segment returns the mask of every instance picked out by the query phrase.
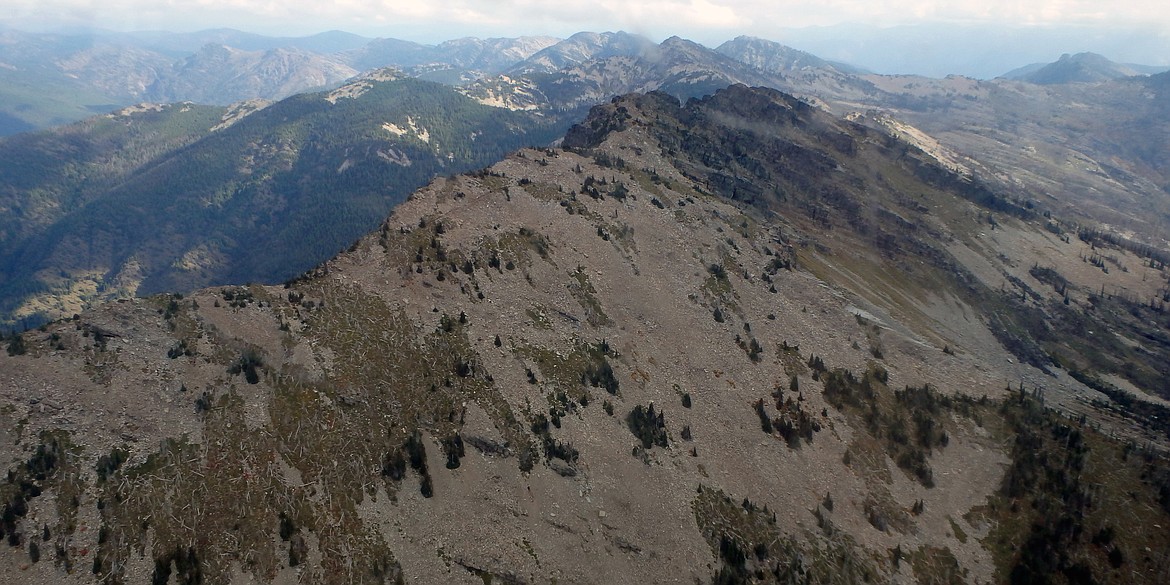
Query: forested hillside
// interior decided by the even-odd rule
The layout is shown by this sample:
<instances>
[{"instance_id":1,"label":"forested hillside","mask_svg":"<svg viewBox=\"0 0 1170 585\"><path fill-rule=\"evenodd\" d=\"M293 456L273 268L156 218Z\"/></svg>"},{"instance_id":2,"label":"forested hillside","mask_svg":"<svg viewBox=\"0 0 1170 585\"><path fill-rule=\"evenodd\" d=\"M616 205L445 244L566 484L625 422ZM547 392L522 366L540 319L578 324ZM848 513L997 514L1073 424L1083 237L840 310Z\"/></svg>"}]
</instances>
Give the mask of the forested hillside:
<instances>
[{"instance_id":1,"label":"forested hillside","mask_svg":"<svg viewBox=\"0 0 1170 585\"><path fill-rule=\"evenodd\" d=\"M71 314L77 302L110 296L186 290L215 283L280 282L331 256L373 227L409 193L439 175L459 172L491 163L516 147L549 143L562 129L540 117L485 107L440 84L382 75L361 79L333 92L298 95L234 119L222 110L181 105L78 126L67 132L13 138L0 145L20 154L2 163L9 206L41 221L14 215L0 257L0 307L10 319ZM165 139L149 146L132 143L144 116L161 115L169 126L150 130L158 138L185 125L192 112L206 113L195 133L177 132L171 149ZM99 154L60 152L36 158L37 150L74 148L74 142L118 158L107 172L114 180L103 179ZM216 113L235 121L208 132ZM113 134L125 144L100 144L102 131ZM75 165L85 171L53 172L47 165ZM20 164L32 157L40 167Z\"/></svg>"}]
</instances>

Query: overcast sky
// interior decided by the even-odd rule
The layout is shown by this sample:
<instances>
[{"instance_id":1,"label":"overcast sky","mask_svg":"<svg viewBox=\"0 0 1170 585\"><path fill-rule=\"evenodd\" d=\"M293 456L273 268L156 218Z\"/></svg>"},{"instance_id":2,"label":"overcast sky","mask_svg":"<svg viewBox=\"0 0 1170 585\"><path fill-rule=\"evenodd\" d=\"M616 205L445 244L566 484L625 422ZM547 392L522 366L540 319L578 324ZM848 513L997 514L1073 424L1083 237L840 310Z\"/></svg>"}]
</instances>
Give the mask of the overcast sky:
<instances>
[{"instance_id":1,"label":"overcast sky","mask_svg":"<svg viewBox=\"0 0 1170 585\"><path fill-rule=\"evenodd\" d=\"M1170 3L1163 0L1112 1L1102 0L723 0L608 0L571 2L563 0L324 0L5 0L2 21L11 27L40 30L61 26L89 25L117 30L166 30L184 32L207 28L226 27L274 35L305 35L332 29L344 30L364 35L434 42L461 36L513 36L539 34L565 36L581 30L628 30L658 40L675 34L703 42L713 42L744 34L775 38L775 31L787 28L855 23L890 25L928 22L1013 24L1035 26L1086 25L1111 28L1141 26L1170 36Z\"/></svg>"}]
</instances>

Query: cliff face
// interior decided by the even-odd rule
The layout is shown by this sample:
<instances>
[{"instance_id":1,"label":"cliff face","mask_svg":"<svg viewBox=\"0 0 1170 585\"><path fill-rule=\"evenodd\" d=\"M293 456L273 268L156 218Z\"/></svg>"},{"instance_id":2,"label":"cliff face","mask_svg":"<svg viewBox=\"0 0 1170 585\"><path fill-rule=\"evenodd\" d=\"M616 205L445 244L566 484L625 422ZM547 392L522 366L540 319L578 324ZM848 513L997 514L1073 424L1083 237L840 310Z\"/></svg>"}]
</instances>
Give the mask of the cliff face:
<instances>
[{"instance_id":1,"label":"cliff face","mask_svg":"<svg viewBox=\"0 0 1170 585\"><path fill-rule=\"evenodd\" d=\"M659 94L625 97L598 108L565 138L567 149L523 150L480 172L437 181L416 193L348 251L283 286L225 287L114 303L22 335L0 360L0 453L6 466L3 571L25 583L69 579L117 582L488 582L789 582L1004 580L1013 570L1060 571L1079 563L1105 576L1113 547L1143 576L1157 565L1133 546L1167 547L1164 531L1142 525L1099 546L1069 532L1035 533L1037 515L1082 519L1081 534L1105 529L1136 505L1163 521L1155 467L1141 480L1142 463L1098 432L1043 411L1034 390L1042 387L1049 403L1093 413L1077 396L1099 396L1062 373L1052 376L1019 361L997 341L995 326L1019 313L1007 306L995 322L981 304L1009 270L996 256L1053 245L1021 217L982 206L959 189L918 179L927 156L884 135L828 116L778 92L740 87L685 105ZM1100 489L1093 506L1054 494ZM1093 415L1102 425L1139 432L1134 424ZM983 233L989 212L999 219L994 242ZM1113 481L1129 486L1135 499L1114 498ZM1077 259L1079 241L1051 257ZM1052 543L1069 553L1045 566ZM1109 469L1084 461L1088 449Z\"/></svg>"}]
</instances>

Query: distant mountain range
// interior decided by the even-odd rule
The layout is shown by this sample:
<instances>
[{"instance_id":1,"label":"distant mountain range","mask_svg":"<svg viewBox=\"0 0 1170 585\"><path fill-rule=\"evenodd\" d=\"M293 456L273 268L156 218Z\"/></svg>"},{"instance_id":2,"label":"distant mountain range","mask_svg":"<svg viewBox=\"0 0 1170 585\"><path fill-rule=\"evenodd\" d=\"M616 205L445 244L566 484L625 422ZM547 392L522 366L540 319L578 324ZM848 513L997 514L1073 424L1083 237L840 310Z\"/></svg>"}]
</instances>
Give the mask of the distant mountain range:
<instances>
[{"instance_id":1,"label":"distant mountain range","mask_svg":"<svg viewBox=\"0 0 1170 585\"><path fill-rule=\"evenodd\" d=\"M275 38L226 29L183 34L155 33L125 33L72 36L27 33L0 29L0 135L57 125L140 102L193 102L219 106L250 99L278 100L297 93L334 87L362 72L391 65L418 77L453 84L466 83L490 73L500 73L559 40L548 37L524 37L516 39L459 39L432 46L392 39L369 39L336 31L303 38Z\"/></svg>"},{"instance_id":2,"label":"distant mountain range","mask_svg":"<svg viewBox=\"0 0 1170 585\"><path fill-rule=\"evenodd\" d=\"M937 78L955 75L988 80L1028 63L1049 61L1062 52L1096 52L1126 63L1146 63L1170 66L1170 38L1155 26L1107 27L1090 25L1061 27L1038 25L992 25L935 23L893 26L854 23L820 27L786 28L777 30L769 37L826 59L856 64L876 73L891 75L912 75Z\"/></svg>"},{"instance_id":3,"label":"distant mountain range","mask_svg":"<svg viewBox=\"0 0 1170 585\"><path fill-rule=\"evenodd\" d=\"M276 281L320 262L358 236L410 191L433 177L488 164L516 145L547 145L595 105L625 94L661 91L685 102L736 84L778 88L816 106L908 140L943 164L1016 200L1159 249L1170 247L1170 182L1166 74L1048 85L1005 79L982 81L954 76L943 79L869 74L771 41L742 36L712 49L675 36L657 44L627 33L581 33L566 39L465 39L433 46L383 39L353 47L359 39L339 34L302 39L303 46L322 45L344 49L325 57L301 47L272 48L259 37L213 31L206 37L175 38L168 46L179 47L210 38L247 44L247 50L212 44L172 63L143 48L130 55L153 55L156 77L134 81L132 60L106 45L74 50L73 78L44 76L47 85L0 85L0 92L21 92L31 100L52 83L99 86L110 92L170 92L157 97L177 105L132 108L67 127L0 140L0 320L64 315L95 299L229 282ZM5 71L20 76L38 70L30 64L69 42L58 38L6 47L24 67ZM344 82L342 93L297 94L298 87L335 87L360 64L393 59L401 66ZM259 94L287 98L209 107L180 102L182 95L239 97ZM53 91L43 103L64 109L69 90ZM328 98L351 91L363 97L349 102ZM273 246L287 250L278 256L252 253ZM150 219L162 208L175 220ZM85 63L115 63L108 71ZM156 50L167 39L149 38Z\"/></svg>"},{"instance_id":4,"label":"distant mountain range","mask_svg":"<svg viewBox=\"0 0 1170 585\"><path fill-rule=\"evenodd\" d=\"M499 73L514 77L555 73L590 61L621 58L654 59L658 45L643 37L625 32L579 33L563 40L550 37L463 38L430 45L395 39L371 39L335 30L307 37L271 37L227 29L175 34L163 32L97 33L78 35L28 33L0 28L0 136L60 124L136 103L189 101L220 106L249 99L277 100L297 93L334 87L363 71L392 66L412 76L453 85L466 85ZM869 73L863 68L822 58L768 41L743 36L720 45L715 51L765 73L793 77L820 71L857 75ZM1070 73L1054 72L1045 78L1057 83ZM1127 66L1136 73L1151 73L1158 68ZM1034 66L1011 72L1008 77L1029 74ZM658 66L644 62L642 69Z\"/></svg>"},{"instance_id":5,"label":"distant mountain range","mask_svg":"<svg viewBox=\"0 0 1170 585\"><path fill-rule=\"evenodd\" d=\"M568 67L579 65L590 60L622 56L637 56L653 50L656 45L644 37L624 32L606 33L581 32L541 50L520 62L512 65L507 72L511 75L519 75L535 73L553 73Z\"/></svg>"}]
</instances>

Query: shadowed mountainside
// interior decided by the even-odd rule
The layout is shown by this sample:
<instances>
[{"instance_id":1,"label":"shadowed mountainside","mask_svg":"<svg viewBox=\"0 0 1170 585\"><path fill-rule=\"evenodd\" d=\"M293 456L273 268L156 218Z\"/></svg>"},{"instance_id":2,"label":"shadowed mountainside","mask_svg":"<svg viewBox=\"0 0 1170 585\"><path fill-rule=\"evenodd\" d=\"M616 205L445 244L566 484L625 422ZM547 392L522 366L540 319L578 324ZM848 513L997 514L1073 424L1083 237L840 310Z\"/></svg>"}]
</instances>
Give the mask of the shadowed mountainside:
<instances>
[{"instance_id":1,"label":"shadowed mountainside","mask_svg":"<svg viewBox=\"0 0 1170 585\"><path fill-rule=\"evenodd\" d=\"M145 112L128 110L105 119L47 135L12 138L0 146L16 154L4 164L6 206L13 211L0 257L4 314L17 318L69 314L83 301L104 297L182 290L218 283L284 280L322 261L373 227L408 194L438 174L459 172L488 164L519 145L548 143L558 131L554 122L476 104L445 86L382 73L355 81L331 93L302 94L271 105L249 103L227 111L202 107L171 107ZM160 126L190 130L165 142L153 129ZM68 156L44 156L44 150L78 151ZM161 140L137 144L133 138L144 133ZM58 165L71 173L54 173L44 165ZM127 149L113 155L103 150L109 145Z\"/></svg>"}]
</instances>

